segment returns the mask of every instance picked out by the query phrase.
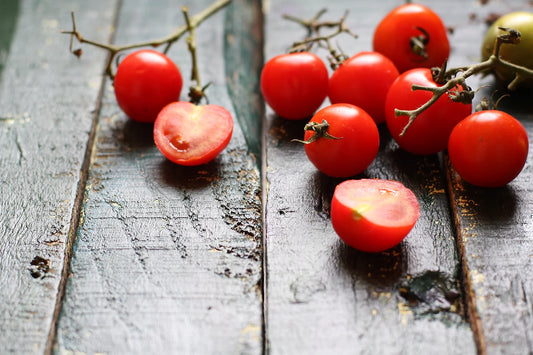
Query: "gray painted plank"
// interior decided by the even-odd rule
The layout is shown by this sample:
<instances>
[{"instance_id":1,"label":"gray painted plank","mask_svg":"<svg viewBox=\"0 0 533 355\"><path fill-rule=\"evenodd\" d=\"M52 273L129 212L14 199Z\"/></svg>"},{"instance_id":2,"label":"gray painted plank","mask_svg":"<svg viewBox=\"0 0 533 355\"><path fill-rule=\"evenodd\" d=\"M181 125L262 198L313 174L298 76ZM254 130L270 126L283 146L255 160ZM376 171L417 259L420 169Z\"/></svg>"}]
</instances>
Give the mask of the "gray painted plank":
<instances>
[{"instance_id":1,"label":"gray painted plank","mask_svg":"<svg viewBox=\"0 0 533 355\"><path fill-rule=\"evenodd\" d=\"M215 161L200 167L180 167L167 161L152 143L152 125L142 125L129 120L118 108L109 83L106 88L80 226L56 344L57 351L120 353L262 353L261 262L261 211L259 170L253 157L249 154L237 115L225 85L223 37L232 35L225 30L225 15L219 12L196 30L201 72L204 82L213 81L208 91L210 102L227 107L235 117L235 131L229 146ZM174 0L138 0L124 2L120 13L115 42L130 43L164 36L183 22L181 11ZM173 46L169 55L180 66L187 86L190 67L186 44L182 41ZM195 14L209 5L211 0L190 3L190 13ZM240 110L239 115L253 114Z\"/></svg>"},{"instance_id":2,"label":"gray painted plank","mask_svg":"<svg viewBox=\"0 0 533 355\"><path fill-rule=\"evenodd\" d=\"M54 311L62 274L71 221L80 175L97 101L105 55L96 53L85 56L82 71L77 59L68 52L69 37L59 33L63 27L70 28L70 10L84 12L86 17L78 22L81 27L94 26L93 37L100 40L107 40L110 34L114 2L105 1L81 2L59 1L23 1L19 2L19 16L15 26L9 53L3 52L5 65L0 84L0 299L0 353L44 353L54 318Z\"/></svg>"},{"instance_id":3,"label":"gray painted plank","mask_svg":"<svg viewBox=\"0 0 533 355\"><path fill-rule=\"evenodd\" d=\"M361 177L397 179L415 191L421 204L422 216L408 238L398 248L375 255L356 252L340 242L332 229L328 213L334 186L342 180L326 178L308 162L302 146L289 140L301 137L304 122L290 122L277 118L268 108L266 149L268 192L266 209L267 307L267 340L272 354L294 353L407 353L476 354L476 348L473 334L462 312L460 261L457 254L442 170L438 157L415 157L399 150L382 126L382 145L377 159ZM349 8L348 24L360 37L356 40L343 39L339 46L349 53L370 49L372 33L380 18L399 2L388 1L367 3L337 2L328 4L328 12L323 18L338 18ZM310 18L324 6L322 2L272 1L266 20L266 59L283 52L291 43L305 34L297 25L280 19L283 12ZM468 23L469 14L441 6L443 18L455 24ZM452 62L464 62L469 59L459 52ZM469 37L462 39L453 36L452 41L468 41Z\"/></svg>"}]
</instances>

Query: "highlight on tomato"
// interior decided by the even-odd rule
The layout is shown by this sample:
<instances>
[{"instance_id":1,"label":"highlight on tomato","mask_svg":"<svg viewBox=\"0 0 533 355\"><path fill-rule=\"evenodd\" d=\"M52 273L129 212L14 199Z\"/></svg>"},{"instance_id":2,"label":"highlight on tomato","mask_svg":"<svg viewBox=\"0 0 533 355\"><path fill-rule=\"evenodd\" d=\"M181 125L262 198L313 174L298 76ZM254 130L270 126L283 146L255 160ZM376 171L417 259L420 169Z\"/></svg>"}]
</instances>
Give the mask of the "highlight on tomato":
<instances>
[{"instance_id":1,"label":"highlight on tomato","mask_svg":"<svg viewBox=\"0 0 533 355\"><path fill-rule=\"evenodd\" d=\"M374 121L365 111L358 107L350 104L333 104L318 111L305 127L304 141L305 145L305 151L309 159L318 170L331 177L347 177L356 175L362 172L374 161L379 149L379 132Z\"/></svg>"},{"instance_id":2,"label":"highlight on tomato","mask_svg":"<svg viewBox=\"0 0 533 355\"><path fill-rule=\"evenodd\" d=\"M296 53L282 54L274 57L267 61L262 70L260 81L261 92L266 102L274 111L277 115L286 119L295 120L303 119L311 117L322 104L327 96L328 80L328 71L323 61L315 54L308 52L294 52Z\"/></svg>"},{"instance_id":3,"label":"highlight on tomato","mask_svg":"<svg viewBox=\"0 0 533 355\"><path fill-rule=\"evenodd\" d=\"M373 49L392 60L400 72L415 68L422 67L430 68L435 67L441 67L450 56L450 46L445 25L439 16L429 8L419 4L410 3L399 6L386 15L378 25L375 30L373 38Z\"/></svg>"},{"instance_id":4,"label":"highlight on tomato","mask_svg":"<svg viewBox=\"0 0 533 355\"><path fill-rule=\"evenodd\" d=\"M152 50L140 50L131 53L125 57L119 65L114 80L114 89L117 102L122 110L127 116L136 121L148 123L154 122L158 114L163 107L168 104L179 100L180 95L183 83L182 77L179 69L169 57L162 53Z\"/></svg>"},{"instance_id":5,"label":"highlight on tomato","mask_svg":"<svg viewBox=\"0 0 533 355\"><path fill-rule=\"evenodd\" d=\"M345 61L334 71L329 80L328 93L331 103L349 103L358 106L367 112L374 120L378 124L385 121L385 115L384 106L387 93L394 80L399 76L399 72L391 60L379 53L367 51L358 53Z\"/></svg>"},{"instance_id":6,"label":"highlight on tomato","mask_svg":"<svg viewBox=\"0 0 533 355\"><path fill-rule=\"evenodd\" d=\"M391 86L387 95L385 105L386 123L391 135L402 149L417 155L428 155L437 153L447 148L449 135L456 124L472 113L472 105L454 101L446 94L440 97L434 104L417 116L406 132L402 134L409 120L408 116L404 115L396 116L395 109L408 110L416 110L431 99L432 93L426 90L411 90L414 84L426 87L435 87L439 86L434 80L430 69L424 68L417 68L408 71L400 75ZM463 88L457 87L450 95L459 95Z\"/></svg>"},{"instance_id":7,"label":"highlight on tomato","mask_svg":"<svg viewBox=\"0 0 533 355\"><path fill-rule=\"evenodd\" d=\"M334 230L345 243L358 250L366 252L380 252L392 248L401 242L414 227L420 215L419 203L414 193L398 181L375 179L365 179L355 180L351 179L343 182L336 186L331 203L331 219Z\"/></svg>"},{"instance_id":8,"label":"highlight on tomato","mask_svg":"<svg viewBox=\"0 0 533 355\"><path fill-rule=\"evenodd\" d=\"M448 152L450 161L455 170L464 180L473 185L483 187L500 187L506 185L517 177L525 165L529 149L528 135L523 125L514 117L504 112L496 110L477 111L462 121L453 129L449 139Z\"/></svg>"},{"instance_id":9,"label":"highlight on tomato","mask_svg":"<svg viewBox=\"0 0 533 355\"><path fill-rule=\"evenodd\" d=\"M214 159L229 144L233 130L233 119L230 113L223 107L216 105L196 105L189 102L180 101L169 104L162 109L154 123L154 140L157 147L166 158L179 165L192 166L204 164Z\"/></svg>"}]
</instances>

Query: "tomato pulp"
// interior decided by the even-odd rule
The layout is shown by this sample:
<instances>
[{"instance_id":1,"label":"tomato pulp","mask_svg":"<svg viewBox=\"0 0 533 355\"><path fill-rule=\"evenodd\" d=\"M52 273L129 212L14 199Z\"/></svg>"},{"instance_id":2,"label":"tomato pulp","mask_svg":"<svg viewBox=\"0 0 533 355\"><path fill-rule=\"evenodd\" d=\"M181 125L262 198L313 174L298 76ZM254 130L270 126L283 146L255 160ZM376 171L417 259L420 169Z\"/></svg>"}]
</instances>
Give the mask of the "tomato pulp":
<instances>
[{"instance_id":1,"label":"tomato pulp","mask_svg":"<svg viewBox=\"0 0 533 355\"><path fill-rule=\"evenodd\" d=\"M412 191L399 182L395 181L375 179L363 179L359 180L347 180L339 184L335 189L331 205L331 219L334 229L338 235L345 243L358 250L368 252L380 252L391 248L400 243L413 228L420 215L419 205L416 197Z\"/></svg>"},{"instance_id":2,"label":"tomato pulp","mask_svg":"<svg viewBox=\"0 0 533 355\"><path fill-rule=\"evenodd\" d=\"M233 120L231 114L223 107L216 105L195 105L189 102L174 102L164 107L159 114L154 124L154 140L157 147L165 157L176 164L189 166L205 164L215 158L229 143L233 129Z\"/></svg>"},{"instance_id":3,"label":"tomato pulp","mask_svg":"<svg viewBox=\"0 0 533 355\"><path fill-rule=\"evenodd\" d=\"M154 122L160 110L166 105L179 99L183 83L180 71L176 65L165 54L152 50L140 50L127 55L119 65L114 80L114 89L117 102L124 113L134 120L149 123Z\"/></svg>"}]
</instances>

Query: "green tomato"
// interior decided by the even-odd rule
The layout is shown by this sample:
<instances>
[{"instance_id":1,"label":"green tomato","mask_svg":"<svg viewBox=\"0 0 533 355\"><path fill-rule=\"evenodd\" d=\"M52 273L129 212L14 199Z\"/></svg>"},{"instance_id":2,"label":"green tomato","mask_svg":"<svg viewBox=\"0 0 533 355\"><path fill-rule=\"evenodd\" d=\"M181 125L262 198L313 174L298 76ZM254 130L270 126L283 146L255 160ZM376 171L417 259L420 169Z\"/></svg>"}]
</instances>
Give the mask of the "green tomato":
<instances>
[{"instance_id":1,"label":"green tomato","mask_svg":"<svg viewBox=\"0 0 533 355\"><path fill-rule=\"evenodd\" d=\"M483 61L488 59L493 52L497 36L504 32L498 28L500 27L509 28L517 30L521 33L521 39L520 43L515 45L511 44L503 44L500 50L500 58L517 65L519 65L533 70L533 13L525 12L512 12L501 17L492 24L485 36L483 43L481 52ZM494 73L504 84L508 84L514 77L514 72L499 66L494 69ZM522 82L521 85L533 86L533 80L529 79L527 82Z\"/></svg>"}]
</instances>

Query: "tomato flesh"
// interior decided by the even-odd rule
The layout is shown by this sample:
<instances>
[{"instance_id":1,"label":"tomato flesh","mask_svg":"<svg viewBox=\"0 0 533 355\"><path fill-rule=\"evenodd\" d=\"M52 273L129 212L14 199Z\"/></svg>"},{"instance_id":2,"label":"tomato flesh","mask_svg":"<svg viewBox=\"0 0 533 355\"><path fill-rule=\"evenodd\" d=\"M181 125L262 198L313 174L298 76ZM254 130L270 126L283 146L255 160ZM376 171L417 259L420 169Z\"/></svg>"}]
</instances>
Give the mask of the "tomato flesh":
<instances>
[{"instance_id":1,"label":"tomato flesh","mask_svg":"<svg viewBox=\"0 0 533 355\"><path fill-rule=\"evenodd\" d=\"M471 184L482 187L500 187L506 185L517 177L523 168L527 159L529 144L527 132L521 123L509 114L495 110L488 110L474 113L458 124L451 133L449 141L448 150L450 161L457 172L463 179Z\"/></svg>"},{"instance_id":2,"label":"tomato flesh","mask_svg":"<svg viewBox=\"0 0 533 355\"><path fill-rule=\"evenodd\" d=\"M339 184L335 189L331 206L331 218L334 229L338 235L345 243L358 250L368 252L379 252L392 248L398 244L405 238L415 225L420 215L419 205L416 197L412 191L399 182L390 180L372 179L361 179L359 180L347 180Z\"/></svg>"},{"instance_id":3,"label":"tomato flesh","mask_svg":"<svg viewBox=\"0 0 533 355\"><path fill-rule=\"evenodd\" d=\"M150 123L154 122L160 110L166 105L172 102L179 100L183 82L179 69L165 54L152 50L140 50L127 55L119 65L114 80L114 89L117 102L124 113L133 120L146 123Z\"/></svg>"},{"instance_id":4,"label":"tomato flesh","mask_svg":"<svg viewBox=\"0 0 533 355\"><path fill-rule=\"evenodd\" d=\"M189 166L205 164L215 158L229 143L233 129L233 120L231 114L223 107L216 105L195 105L189 102L174 102L164 107L159 114L154 124L154 140L157 147L165 157L176 164Z\"/></svg>"}]
</instances>

